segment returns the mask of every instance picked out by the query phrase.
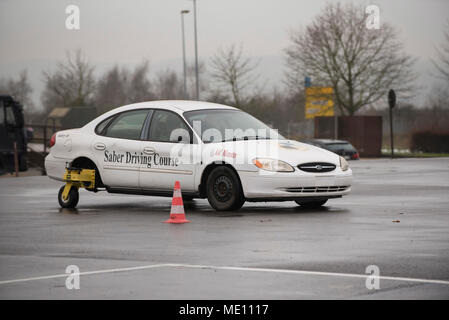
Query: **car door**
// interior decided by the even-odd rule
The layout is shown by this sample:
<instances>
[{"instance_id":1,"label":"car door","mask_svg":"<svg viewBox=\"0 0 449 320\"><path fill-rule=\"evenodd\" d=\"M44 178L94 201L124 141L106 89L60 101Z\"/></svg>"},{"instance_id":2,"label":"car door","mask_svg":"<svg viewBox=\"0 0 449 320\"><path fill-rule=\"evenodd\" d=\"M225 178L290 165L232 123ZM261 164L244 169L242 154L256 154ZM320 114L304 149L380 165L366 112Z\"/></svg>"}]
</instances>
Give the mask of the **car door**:
<instances>
[{"instance_id":1,"label":"car door","mask_svg":"<svg viewBox=\"0 0 449 320\"><path fill-rule=\"evenodd\" d=\"M177 113L166 110L155 110L152 116L149 127L146 141L142 141L142 152L147 158L147 163L141 165L139 182L142 189L157 190L172 190L176 180L180 182L183 191L194 191L195 163L194 159L197 154L198 144L193 144L193 133L184 120Z\"/></svg>"},{"instance_id":2,"label":"car door","mask_svg":"<svg viewBox=\"0 0 449 320\"><path fill-rule=\"evenodd\" d=\"M95 139L93 140L92 149L98 162L102 180L104 184L110 187L134 188L139 189L139 173L142 156L141 152L142 146L142 134L145 122L150 111L147 109L141 109L123 112L105 120L97 126Z\"/></svg>"}]
</instances>

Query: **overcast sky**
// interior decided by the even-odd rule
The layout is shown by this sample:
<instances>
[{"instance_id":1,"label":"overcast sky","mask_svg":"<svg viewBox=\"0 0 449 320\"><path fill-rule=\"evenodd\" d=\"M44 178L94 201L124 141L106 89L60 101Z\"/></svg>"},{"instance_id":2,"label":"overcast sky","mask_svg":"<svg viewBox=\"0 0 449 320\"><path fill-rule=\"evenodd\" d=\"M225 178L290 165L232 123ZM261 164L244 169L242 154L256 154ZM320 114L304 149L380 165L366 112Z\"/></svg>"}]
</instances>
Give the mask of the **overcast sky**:
<instances>
[{"instance_id":1,"label":"overcast sky","mask_svg":"<svg viewBox=\"0 0 449 320\"><path fill-rule=\"evenodd\" d=\"M90 0L80 1L42 0L38 1L12 0L0 0L0 37L1 41L0 62L0 77L16 76L18 71L26 68L35 91L34 96L38 100L41 88L41 69L51 69L57 61L63 60L67 50L80 48L96 67L99 74L114 63L131 67L145 59L150 61L153 71L166 67L181 68L181 40L180 10L193 8L192 0ZM288 31L308 24L329 1L319 0L198 0L198 33L200 58L206 61L221 46L228 46L233 43L242 43L247 55L261 58L260 77L269 80L270 85L280 84L283 71L283 49L289 44ZM381 11L380 21L391 23L399 29L407 52L420 59L416 69L422 73L421 82L425 84L433 80L428 74L431 70L430 58L434 56L434 47L443 41L443 28L449 17L449 0L395 0L377 1L351 1L362 5L377 4ZM68 4L78 5L81 13L81 29L76 31L65 29L66 16L65 9ZM193 59L193 12L186 16L186 37L188 58Z\"/></svg>"}]
</instances>

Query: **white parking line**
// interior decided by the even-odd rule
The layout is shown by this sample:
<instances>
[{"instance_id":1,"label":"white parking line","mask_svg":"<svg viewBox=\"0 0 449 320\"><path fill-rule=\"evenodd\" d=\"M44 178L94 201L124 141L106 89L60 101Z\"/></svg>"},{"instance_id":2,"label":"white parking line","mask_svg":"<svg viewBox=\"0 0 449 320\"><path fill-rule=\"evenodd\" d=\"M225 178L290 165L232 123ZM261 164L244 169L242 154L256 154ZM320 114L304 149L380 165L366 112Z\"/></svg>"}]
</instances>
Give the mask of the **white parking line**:
<instances>
[{"instance_id":1,"label":"white parking line","mask_svg":"<svg viewBox=\"0 0 449 320\"><path fill-rule=\"evenodd\" d=\"M151 265L148 265L132 267L109 269L81 272L78 274L73 273L69 274L60 274L45 276L8 280L0 281L0 285L7 284L32 281L50 279L61 278L69 276L80 275L80 276L87 275L102 274L123 272L141 270L159 268L180 268L201 269L224 270L237 271L260 272L277 273L305 275L337 277L358 278L363 278L365 279L370 275L366 274L338 273L332 272L308 271L304 270L277 269L265 268L238 267L226 266L196 265L186 264L155 264ZM444 280L426 279L402 277L383 276L379 276L379 280L385 280L420 283L433 284L449 285L449 281Z\"/></svg>"},{"instance_id":2,"label":"white parking line","mask_svg":"<svg viewBox=\"0 0 449 320\"><path fill-rule=\"evenodd\" d=\"M79 276L86 275L101 274L121 272L140 270L155 268L168 267L173 266L169 264L154 264L156 265L151 265L131 267L123 268L107 269L91 271L76 273L70 273L60 274L45 276L17 279L0 281L0 285L2 284L6 284L22 282L41 280L48 279L60 278L70 276L81 275Z\"/></svg>"}]
</instances>

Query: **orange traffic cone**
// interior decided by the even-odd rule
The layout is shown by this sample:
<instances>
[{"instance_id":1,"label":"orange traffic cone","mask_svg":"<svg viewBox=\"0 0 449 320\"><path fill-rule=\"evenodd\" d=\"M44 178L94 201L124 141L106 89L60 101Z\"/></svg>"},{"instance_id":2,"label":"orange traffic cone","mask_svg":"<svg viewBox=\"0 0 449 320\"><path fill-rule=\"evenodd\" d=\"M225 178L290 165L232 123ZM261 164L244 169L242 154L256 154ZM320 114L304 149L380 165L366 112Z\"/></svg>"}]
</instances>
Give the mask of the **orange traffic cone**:
<instances>
[{"instance_id":1,"label":"orange traffic cone","mask_svg":"<svg viewBox=\"0 0 449 320\"><path fill-rule=\"evenodd\" d=\"M186 223L190 222L190 221L186 219L184 209L181 191L180 184L179 180L175 182L171 208L170 217L168 220L164 221L164 223L173 223L177 224Z\"/></svg>"}]
</instances>

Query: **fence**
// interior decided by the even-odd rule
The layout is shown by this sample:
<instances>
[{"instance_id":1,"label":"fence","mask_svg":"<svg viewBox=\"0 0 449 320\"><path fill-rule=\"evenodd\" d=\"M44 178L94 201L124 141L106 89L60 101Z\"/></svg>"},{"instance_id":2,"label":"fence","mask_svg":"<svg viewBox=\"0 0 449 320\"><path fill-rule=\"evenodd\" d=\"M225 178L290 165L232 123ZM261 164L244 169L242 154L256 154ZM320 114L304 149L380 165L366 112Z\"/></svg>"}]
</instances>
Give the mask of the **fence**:
<instances>
[{"instance_id":1,"label":"fence","mask_svg":"<svg viewBox=\"0 0 449 320\"><path fill-rule=\"evenodd\" d=\"M338 116L338 139L346 140L352 143L358 150L361 156L372 157L376 157L381 156L382 138L382 116ZM321 138L334 139L334 117L315 117L315 138Z\"/></svg>"},{"instance_id":2,"label":"fence","mask_svg":"<svg viewBox=\"0 0 449 320\"><path fill-rule=\"evenodd\" d=\"M33 136L28 142L27 158L28 166L31 167L40 168L43 174L45 174L45 169L44 162L48 147L49 141L52 135L63 128L59 126L54 125L34 124L28 124L24 127L33 129Z\"/></svg>"},{"instance_id":3,"label":"fence","mask_svg":"<svg viewBox=\"0 0 449 320\"><path fill-rule=\"evenodd\" d=\"M32 128L33 132L33 136L31 140L27 142L32 145L30 146L34 151L41 152L45 154L47 153L48 144L50 139L53 134L62 129L62 127L54 125L32 124L28 124L24 127Z\"/></svg>"}]
</instances>

